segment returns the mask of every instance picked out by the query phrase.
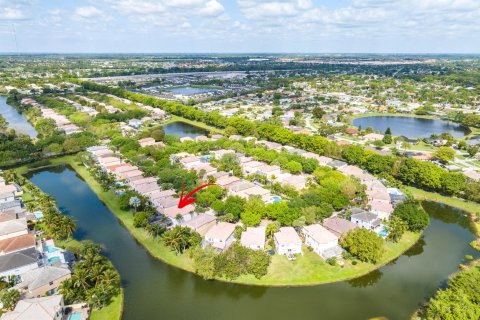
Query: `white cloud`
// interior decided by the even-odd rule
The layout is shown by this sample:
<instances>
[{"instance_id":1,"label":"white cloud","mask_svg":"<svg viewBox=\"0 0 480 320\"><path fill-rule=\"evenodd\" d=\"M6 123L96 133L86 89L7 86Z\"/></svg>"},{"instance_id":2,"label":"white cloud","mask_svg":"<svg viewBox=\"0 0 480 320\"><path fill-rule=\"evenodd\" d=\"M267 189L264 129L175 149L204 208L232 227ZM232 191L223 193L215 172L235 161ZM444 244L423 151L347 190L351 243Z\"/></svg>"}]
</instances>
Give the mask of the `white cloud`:
<instances>
[{"instance_id":1,"label":"white cloud","mask_svg":"<svg viewBox=\"0 0 480 320\"><path fill-rule=\"evenodd\" d=\"M90 7L80 7L75 9L75 14L77 17L84 18L90 18L101 17L105 14L102 11L92 6L88 6Z\"/></svg>"},{"instance_id":2,"label":"white cloud","mask_svg":"<svg viewBox=\"0 0 480 320\"><path fill-rule=\"evenodd\" d=\"M204 7L199 10L200 15L212 17L217 16L224 12L224 8L223 5L216 0L211 0L206 3Z\"/></svg>"},{"instance_id":3,"label":"white cloud","mask_svg":"<svg viewBox=\"0 0 480 320\"><path fill-rule=\"evenodd\" d=\"M26 18L26 16L20 9L14 8L4 7L6 8L0 9L0 20L22 20Z\"/></svg>"}]
</instances>

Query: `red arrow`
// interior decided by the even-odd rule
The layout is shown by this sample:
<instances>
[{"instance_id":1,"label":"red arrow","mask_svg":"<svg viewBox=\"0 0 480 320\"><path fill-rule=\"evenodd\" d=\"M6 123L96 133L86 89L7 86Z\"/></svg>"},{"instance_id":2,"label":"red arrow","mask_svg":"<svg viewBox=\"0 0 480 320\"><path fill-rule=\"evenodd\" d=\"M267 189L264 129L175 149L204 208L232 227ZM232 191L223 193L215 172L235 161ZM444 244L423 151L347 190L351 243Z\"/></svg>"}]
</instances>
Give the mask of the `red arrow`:
<instances>
[{"instance_id":1,"label":"red arrow","mask_svg":"<svg viewBox=\"0 0 480 320\"><path fill-rule=\"evenodd\" d=\"M197 200L194 198L190 198L191 196L203 188L214 185L216 184L205 184L195 189L186 195L185 197L183 196L184 192L184 186L182 183L182 191L180 197L179 203L178 204L178 208L180 209L186 206L195 202Z\"/></svg>"}]
</instances>

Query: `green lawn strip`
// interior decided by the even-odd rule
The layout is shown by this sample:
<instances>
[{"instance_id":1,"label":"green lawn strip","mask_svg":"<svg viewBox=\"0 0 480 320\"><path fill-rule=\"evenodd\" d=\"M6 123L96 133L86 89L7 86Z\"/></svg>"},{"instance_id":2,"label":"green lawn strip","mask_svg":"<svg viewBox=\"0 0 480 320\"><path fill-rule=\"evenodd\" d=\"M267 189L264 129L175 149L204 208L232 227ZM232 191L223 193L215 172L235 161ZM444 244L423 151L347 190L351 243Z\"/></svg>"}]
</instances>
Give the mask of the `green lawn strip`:
<instances>
[{"instance_id":1,"label":"green lawn strip","mask_svg":"<svg viewBox=\"0 0 480 320\"><path fill-rule=\"evenodd\" d=\"M161 124L162 126L165 125L176 122L182 122L210 131L214 133L217 133L224 134L224 130L208 125L204 123L188 119L174 115L171 115L171 118Z\"/></svg>"},{"instance_id":2,"label":"green lawn strip","mask_svg":"<svg viewBox=\"0 0 480 320\"><path fill-rule=\"evenodd\" d=\"M111 303L107 306L106 306L99 310L94 308L91 313L90 320L120 320L123 312L123 289L121 289L121 293L117 296L113 298Z\"/></svg>"},{"instance_id":3,"label":"green lawn strip","mask_svg":"<svg viewBox=\"0 0 480 320\"><path fill-rule=\"evenodd\" d=\"M421 200L433 201L445 204L462 210L470 213L473 222L476 227L477 236L480 236L480 204L459 198L441 195L437 193L433 193L413 187L409 186L404 186L403 189L414 196L416 199Z\"/></svg>"},{"instance_id":4,"label":"green lawn strip","mask_svg":"<svg viewBox=\"0 0 480 320\"><path fill-rule=\"evenodd\" d=\"M255 285L281 286L292 285L312 285L340 281L355 278L368 273L384 265L398 257L418 240L421 234L407 232L399 243L385 242L385 251L381 260L376 265L359 262L354 267L348 260L344 267L336 266L331 266L316 254L304 248L304 256L298 256L296 261L288 261L286 256L273 255L268 274L260 280L252 276L242 276L232 282ZM116 195L111 191L105 192L102 187L98 184L85 167L75 161L73 156L55 159L53 165L68 164L80 175L97 195L118 218L134 237L138 241L142 244L151 255L166 263L190 272L194 271L191 259L186 254L177 255L162 243L160 239L152 237L143 229L133 227L133 216L131 211L120 210Z\"/></svg>"}]
</instances>

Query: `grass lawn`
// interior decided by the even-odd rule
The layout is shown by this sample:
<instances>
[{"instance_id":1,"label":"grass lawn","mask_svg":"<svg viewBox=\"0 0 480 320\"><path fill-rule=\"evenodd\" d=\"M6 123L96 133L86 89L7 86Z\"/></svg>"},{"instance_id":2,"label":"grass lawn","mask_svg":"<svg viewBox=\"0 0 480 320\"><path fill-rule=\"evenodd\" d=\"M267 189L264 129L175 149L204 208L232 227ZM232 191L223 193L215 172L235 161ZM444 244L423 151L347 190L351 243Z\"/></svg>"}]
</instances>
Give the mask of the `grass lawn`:
<instances>
[{"instance_id":1,"label":"grass lawn","mask_svg":"<svg viewBox=\"0 0 480 320\"><path fill-rule=\"evenodd\" d=\"M399 243L386 242L384 247L385 251L381 260L375 265L358 261L358 265L352 265L350 261L346 261L344 266L331 266L315 253L310 251L304 246L303 250L304 256L298 255L295 261L289 261L286 256L274 255L272 261L269 267L268 274L261 279L257 279L251 275L240 277L233 282L249 284L274 286L295 285L309 285L341 281L355 278L368 273L388 263L396 258L411 247L420 238L421 234L417 233L407 232L402 238Z\"/></svg>"},{"instance_id":2,"label":"grass lawn","mask_svg":"<svg viewBox=\"0 0 480 320\"><path fill-rule=\"evenodd\" d=\"M175 122L182 122L204 129L210 131L210 132L224 134L224 130L208 125L204 123L188 119L173 115L171 115L171 118L161 124L161 126Z\"/></svg>"},{"instance_id":3,"label":"grass lawn","mask_svg":"<svg viewBox=\"0 0 480 320\"><path fill-rule=\"evenodd\" d=\"M407 232L399 243L386 243L384 253L381 260L376 265L359 262L354 266L348 261L344 267L329 265L316 254L304 248L304 256L298 256L296 261L288 261L286 256L273 255L268 274L260 280L252 276L242 276L233 282L246 284L275 286L298 285L311 285L346 280L361 276L370 272L398 257L418 240L421 234ZM129 231L146 249L151 255L166 263L190 272L194 271L191 260L186 254L177 255L164 245L159 238L152 237L145 230L133 227L133 216L131 211L120 210L116 195L111 191L106 191L97 183L84 166L76 162L74 156L69 156L53 160L51 165L69 164L86 182L97 195L118 218Z\"/></svg>"},{"instance_id":4,"label":"grass lawn","mask_svg":"<svg viewBox=\"0 0 480 320\"><path fill-rule=\"evenodd\" d=\"M115 297L109 305L99 310L95 309L92 310L90 320L120 320L123 312L123 288L122 291L119 295Z\"/></svg>"},{"instance_id":5,"label":"grass lawn","mask_svg":"<svg viewBox=\"0 0 480 320\"><path fill-rule=\"evenodd\" d=\"M417 200L424 200L433 201L445 204L465 211L470 213L472 219L476 227L477 236L480 236L480 204L462 199L460 198L445 196L439 194L426 191L414 187L408 186L404 186L403 189L407 192L414 196Z\"/></svg>"}]
</instances>

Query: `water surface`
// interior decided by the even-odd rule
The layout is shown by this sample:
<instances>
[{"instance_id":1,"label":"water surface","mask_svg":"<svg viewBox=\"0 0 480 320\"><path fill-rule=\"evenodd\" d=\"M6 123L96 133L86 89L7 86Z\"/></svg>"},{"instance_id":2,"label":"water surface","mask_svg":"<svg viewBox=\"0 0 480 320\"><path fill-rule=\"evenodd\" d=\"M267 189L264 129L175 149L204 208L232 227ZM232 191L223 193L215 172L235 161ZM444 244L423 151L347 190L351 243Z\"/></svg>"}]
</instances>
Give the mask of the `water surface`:
<instances>
[{"instance_id":1,"label":"water surface","mask_svg":"<svg viewBox=\"0 0 480 320\"><path fill-rule=\"evenodd\" d=\"M194 126L184 122L178 121L179 122L175 122L167 124L162 127L166 135L176 135L180 137L180 138L185 137L195 138L196 137L202 135L208 135L208 131L204 129Z\"/></svg>"},{"instance_id":2,"label":"water surface","mask_svg":"<svg viewBox=\"0 0 480 320\"><path fill-rule=\"evenodd\" d=\"M7 97L3 96L0 96L0 113L5 119L9 123L9 127L14 129L19 132L26 134L33 138L37 137L37 132L30 122L14 108L6 103Z\"/></svg>"},{"instance_id":3,"label":"water surface","mask_svg":"<svg viewBox=\"0 0 480 320\"><path fill-rule=\"evenodd\" d=\"M79 228L74 235L79 240L90 239L103 245L108 256L120 272L125 290L124 320L153 319L230 319L234 320L255 319L272 319L281 320L302 319L355 320L383 316L393 319L408 319L418 306L438 288L445 284L450 274L457 271L458 264L464 262L466 254L480 256L467 244L475 238L469 228L468 220L460 211L434 203L426 203L425 208L431 215L431 224L425 231L424 235L416 245L392 263L356 280L309 287L283 288L269 288L239 285L203 280L195 275L169 266L153 258L133 238L79 176L68 167L57 167L34 173L28 177L44 191L54 196L63 212L74 217Z\"/></svg>"},{"instance_id":4,"label":"water surface","mask_svg":"<svg viewBox=\"0 0 480 320\"><path fill-rule=\"evenodd\" d=\"M167 89L164 91L170 92L170 93L179 95L188 96L213 92L214 92L218 91L214 88L204 87L191 87L188 86L184 87L176 87Z\"/></svg>"},{"instance_id":5,"label":"water surface","mask_svg":"<svg viewBox=\"0 0 480 320\"><path fill-rule=\"evenodd\" d=\"M433 134L439 134L447 132L458 138L462 137L470 132L468 128L456 123L440 120L428 119L411 117L389 116L373 116L369 117L357 118L352 121L352 125L365 129L370 126L374 128L375 131L385 132L389 127L393 135L398 136L405 136L411 138L422 138L429 137Z\"/></svg>"}]
</instances>

